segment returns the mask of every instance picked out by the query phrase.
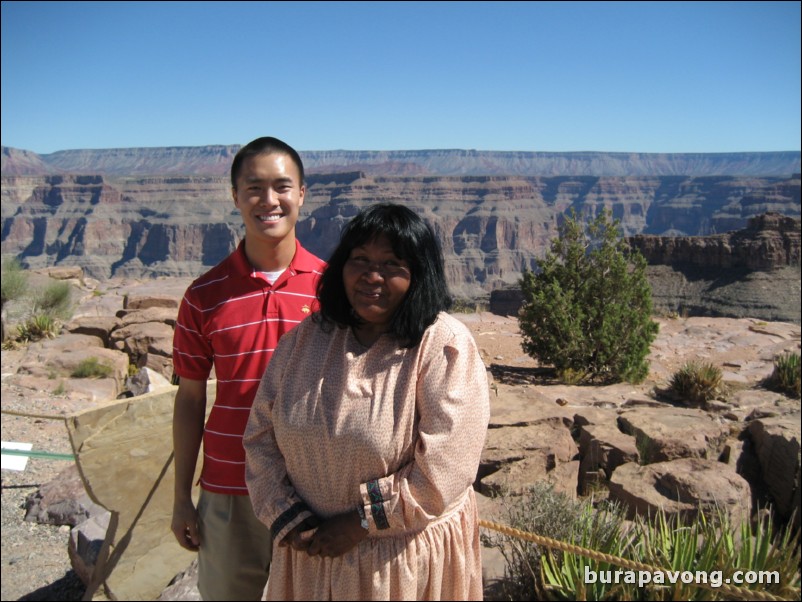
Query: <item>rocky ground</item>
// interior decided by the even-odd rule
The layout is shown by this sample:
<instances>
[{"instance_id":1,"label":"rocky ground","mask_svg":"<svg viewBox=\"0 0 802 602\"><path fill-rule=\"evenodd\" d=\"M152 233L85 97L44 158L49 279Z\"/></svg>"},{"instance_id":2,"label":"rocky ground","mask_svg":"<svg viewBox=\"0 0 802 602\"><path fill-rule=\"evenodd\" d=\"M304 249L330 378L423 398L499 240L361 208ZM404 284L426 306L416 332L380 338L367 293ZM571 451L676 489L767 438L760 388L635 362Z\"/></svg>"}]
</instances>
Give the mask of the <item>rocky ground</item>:
<instances>
[{"instance_id":1,"label":"rocky ground","mask_svg":"<svg viewBox=\"0 0 802 602\"><path fill-rule=\"evenodd\" d=\"M69 527L41 525L24 521L23 505L26 497L54 478L69 463L44 459L30 459L24 471L2 470L2 600L79 600L85 589L71 568L67 552ZM660 320L661 332L652 349L652 368L648 381L636 389L644 394L657 387L665 386L672 373L683 363L691 359L703 359L723 367L725 378L733 388L747 388L770 372L773 358L780 349L799 348L799 325L744 319L680 318ZM2 350L2 441L29 442L38 450L60 453L71 453L65 425L59 418L91 406L94 402L73 394L49 394L12 384L11 378L25 353L21 350ZM537 365L521 351L516 320L486 313L458 314L474 335L486 364L523 373ZM587 398L589 389L554 385L548 394L571 403L580 396ZM489 569L497 575L502 569L497 557L488 554ZM493 404L504 404L504 396L498 396L498 386ZM17 417L8 412L35 414L39 417ZM616 390L608 388L597 395L617 395ZM494 406L494 413L504 410Z\"/></svg>"},{"instance_id":2,"label":"rocky ground","mask_svg":"<svg viewBox=\"0 0 802 602\"><path fill-rule=\"evenodd\" d=\"M24 471L2 470L2 596L2 600L80 600L86 587L72 570L67 551L70 526L41 525L34 522L25 522L24 504L27 497L39 490L40 486L52 481L70 462L43 459L29 459ZM65 424L57 419L19 417L2 414L2 441L33 443L33 450L67 454L71 452ZM14 390L4 384L2 388L2 411L17 411L56 416L68 414L86 404L46 395L32 395L30 391ZM13 371L20 352L2 350L2 368L3 376Z\"/></svg>"}]
</instances>

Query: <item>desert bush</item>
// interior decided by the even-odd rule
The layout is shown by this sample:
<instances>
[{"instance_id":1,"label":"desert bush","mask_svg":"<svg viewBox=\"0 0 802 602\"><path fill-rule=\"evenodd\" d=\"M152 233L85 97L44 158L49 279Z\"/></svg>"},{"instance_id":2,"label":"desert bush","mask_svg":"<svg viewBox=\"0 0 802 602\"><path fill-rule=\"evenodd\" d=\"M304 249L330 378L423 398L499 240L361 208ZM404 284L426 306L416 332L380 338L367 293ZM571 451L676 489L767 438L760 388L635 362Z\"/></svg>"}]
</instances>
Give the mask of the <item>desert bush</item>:
<instances>
[{"instance_id":1,"label":"desert bush","mask_svg":"<svg viewBox=\"0 0 802 602\"><path fill-rule=\"evenodd\" d=\"M775 358L773 371L764 384L768 389L785 394L791 397L800 398L800 381L801 377L800 364L800 355L797 353L790 352Z\"/></svg>"},{"instance_id":2,"label":"desert bush","mask_svg":"<svg viewBox=\"0 0 802 602\"><path fill-rule=\"evenodd\" d=\"M544 365L554 366L559 374L583 375L582 382L641 382L648 373L647 355L659 327L651 318L652 307L651 290L645 274L646 262L640 253L630 247L618 234L619 220L612 221L608 212L602 212L590 224L582 225L573 213L566 218L544 259L538 263L539 272L525 271L520 282L524 300L519 316L523 350Z\"/></svg>"},{"instance_id":3,"label":"desert bush","mask_svg":"<svg viewBox=\"0 0 802 602\"><path fill-rule=\"evenodd\" d=\"M703 363L692 361L684 364L671 378L669 385L669 390L676 397L697 404L703 404L708 401L715 399L721 391L722 381L722 373L719 368L709 363Z\"/></svg>"},{"instance_id":4,"label":"desert bush","mask_svg":"<svg viewBox=\"0 0 802 602\"><path fill-rule=\"evenodd\" d=\"M33 303L34 313L42 313L62 318L68 317L71 307L71 288L68 282L58 281L48 285L42 290L37 292L34 297Z\"/></svg>"},{"instance_id":5,"label":"desert bush","mask_svg":"<svg viewBox=\"0 0 802 602\"><path fill-rule=\"evenodd\" d=\"M28 284L28 279L27 275L16 258L12 258L4 261L2 264L2 276L0 285L3 305L10 301L21 298L26 292Z\"/></svg>"},{"instance_id":6,"label":"desert bush","mask_svg":"<svg viewBox=\"0 0 802 602\"><path fill-rule=\"evenodd\" d=\"M543 482L539 482L529 487L521 496L501 495L503 510L500 521L516 529L565 541L570 535L573 527L583 517L583 508L582 504L553 489L553 485ZM531 600L544 599L545 593L541 576L541 558L546 551L535 544L507 535L493 533L481 535L485 544L499 549L505 561L505 576L502 585L502 594L507 600Z\"/></svg>"},{"instance_id":7,"label":"desert bush","mask_svg":"<svg viewBox=\"0 0 802 602\"><path fill-rule=\"evenodd\" d=\"M106 364L100 362L98 358L93 356L82 361L71 374L72 377L77 378L105 378L110 376L114 369Z\"/></svg>"}]
</instances>

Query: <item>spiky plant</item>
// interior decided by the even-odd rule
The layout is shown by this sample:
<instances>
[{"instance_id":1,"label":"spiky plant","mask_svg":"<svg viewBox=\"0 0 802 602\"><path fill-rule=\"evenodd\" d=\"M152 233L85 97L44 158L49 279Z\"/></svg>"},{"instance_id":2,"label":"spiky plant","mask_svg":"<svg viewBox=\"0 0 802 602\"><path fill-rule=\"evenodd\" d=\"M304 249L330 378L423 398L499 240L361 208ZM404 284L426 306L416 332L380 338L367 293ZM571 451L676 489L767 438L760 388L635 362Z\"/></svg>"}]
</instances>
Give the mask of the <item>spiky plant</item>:
<instances>
[{"instance_id":1,"label":"spiky plant","mask_svg":"<svg viewBox=\"0 0 802 602\"><path fill-rule=\"evenodd\" d=\"M775 357L773 374L766 380L766 387L772 390L783 393L791 397L800 398L800 381L801 377L800 366L800 356L798 353L791 352Z\"/></svg>"},{"instance_id":2,"label":"spiky plant","mask_svg":"<svg viewBox=\"0 0 802 602\"><path fill-rule=\"evenodd\" d=\"M685 364L672 376L669 387L674 396L694 404L702 404L714 399L721 393L722 381L722 372L719 368L710 363L692 361Z\"/></svg>"}]
</instances>

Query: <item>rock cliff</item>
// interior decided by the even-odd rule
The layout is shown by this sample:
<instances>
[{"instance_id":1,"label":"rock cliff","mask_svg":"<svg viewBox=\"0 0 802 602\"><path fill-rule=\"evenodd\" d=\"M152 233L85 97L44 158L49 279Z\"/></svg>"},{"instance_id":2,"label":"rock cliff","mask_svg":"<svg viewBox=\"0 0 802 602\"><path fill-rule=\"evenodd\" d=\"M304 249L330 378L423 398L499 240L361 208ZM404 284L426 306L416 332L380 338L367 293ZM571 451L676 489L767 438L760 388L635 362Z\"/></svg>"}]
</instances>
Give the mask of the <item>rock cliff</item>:
<instances>
[{"instance_id":1,"label":"rock cliff","mask_svg":"<svg viewBox=\"0 0 802 602\"><path fill-rule=\"evenodd\" d=\"M708 236L668 236L634 235L628 242L645 257L649 264L655 265L690 266L715 269L746 268L750 270L767 271L780 268L800 266L800 220L775 213L766 213L750 219L746 228L738 231Z\"/></svg>"},{"instance_id":2,"label":"rock cliff","mask_svg":"<svg viewBox=\"0 0 802 602\"><path fill-rule=\"evenodd\" d=\"M702 262L721 262L738 239L737 235L720 235L715 232L746 227L748 219L769 209L797 219L800 213L800 178L680 177L649 177L397 176L372 176L360 171L309 175L307 196L298 227L299 238L311 251L326 258L337 242L342 225L365 205L382 201L405 203L431 223L443 245L450 285L457 296L477 299L496 289L516 284L523 269L533 269L557 231L560 219L569 210L592 215L605 208L621 221L624 236L668 234L659 246L655 237L643 236L643 249L655 257L661 254L673 263L697 254ZM30 267L80 266L92 277L103 279L113 276L197 276L227 255L242 236L241 220L231 200L226 176L172 176L128 177L53 175L49 176L4 176L2 180L2 253L17 256ZM762 255L749 249L741 255L752 270ZM682 236L711 235L715 243L688 242Z\"/></svg>"}]
</instances>

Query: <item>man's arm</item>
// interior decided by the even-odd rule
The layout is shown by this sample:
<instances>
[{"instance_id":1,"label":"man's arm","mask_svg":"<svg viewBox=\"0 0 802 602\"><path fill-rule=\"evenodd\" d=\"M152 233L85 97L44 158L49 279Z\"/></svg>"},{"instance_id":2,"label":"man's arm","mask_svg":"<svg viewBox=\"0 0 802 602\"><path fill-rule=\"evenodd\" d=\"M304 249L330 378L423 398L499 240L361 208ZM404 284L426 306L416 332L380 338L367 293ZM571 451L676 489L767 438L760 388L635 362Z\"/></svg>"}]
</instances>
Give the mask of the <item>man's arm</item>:
<instances>
[{"instance_id":1,"label":"man's arm","mask_svg":"<svg viewBox=\"0 0 802 602\"><path fill-rule=\"evenodd\" d=\"M206 381L181 378L174 403L173 436L175 471L174 505L171 528L179 544L188 550L196 551L200 544L197 510L191 498L194 475L203 435L206 405Z\"/></svg>"}]
</instances>

